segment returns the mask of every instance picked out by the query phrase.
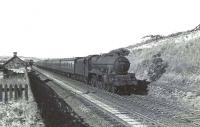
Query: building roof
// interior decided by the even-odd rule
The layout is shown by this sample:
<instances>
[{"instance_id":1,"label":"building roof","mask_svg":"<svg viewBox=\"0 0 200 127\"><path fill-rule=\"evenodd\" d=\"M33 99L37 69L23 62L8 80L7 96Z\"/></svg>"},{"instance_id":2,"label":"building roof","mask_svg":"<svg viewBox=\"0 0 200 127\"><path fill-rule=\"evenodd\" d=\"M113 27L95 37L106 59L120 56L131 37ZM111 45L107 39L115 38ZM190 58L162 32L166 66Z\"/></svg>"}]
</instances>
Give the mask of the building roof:
<instances>
[{"instance_id":1,"label":"building roof","mask_svg":"<svg viewBox=\"0 0 200 127\"><path fill-rule=\"evenodd\" d=\"M13 57L8 60L8 61L3 64L3 67L11 61L16 58L20 60L22 63L26 64L26 62L21 59L16 55L13 56Z\"/></svg>"}]
</instances>

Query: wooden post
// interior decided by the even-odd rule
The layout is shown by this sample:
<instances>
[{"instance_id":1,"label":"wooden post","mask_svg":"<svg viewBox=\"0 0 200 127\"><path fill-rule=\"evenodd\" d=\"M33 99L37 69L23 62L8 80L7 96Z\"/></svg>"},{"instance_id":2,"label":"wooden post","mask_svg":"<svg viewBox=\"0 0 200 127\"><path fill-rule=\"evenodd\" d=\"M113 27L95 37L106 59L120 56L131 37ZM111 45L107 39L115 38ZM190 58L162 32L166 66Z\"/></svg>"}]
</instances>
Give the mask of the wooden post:
<instances>
[{"instance_id":1,"label":"wooden post","mask_svg":"<svg viewBox=\"0 0 200 127\"><path fill-rule=\"evenodd\" d=\"M10 84L9 89L10 100L12 100L13 96L13 89L12 84Z\"/></svg>"},{"instance_id":2,"label":"wooden post","mask_svg":"<svg viewBox=\"0 0 200 127\"><path fill-rule=\"evenodd\" d=\"M19 87L19 98L22 98L22 84L20 84Z\"/></svg>"},{"instance_id":3,"label":"wooden post","mask_svg":"<svg viewBox=\"0 0 200 127\"><path fill-rule=\"evenodd\" d=\"M2 84L0 84L0 102L2 102L3 93Z\"/></svg>"},{"instance_id":4,"label":"wooden post","mask_svg":"<svg viewBox=\"0 0 200 127\"><path fill-rule=\"evenodd\" d=\"M25 84L25 99L28 100L28 86L29 85Z\"/></svg>"},{"instance_id":5,"label":"wooden post","mask_svg":"<svg viewBox=\"0 0 200 127\"><path fill-rule=\"evenodd\" d=\"M8 99L8 93L7 88L8 88L6 83L4 88L5 94L5 103L7 103Z\"/></svg>"},{"instance_id":6,"label":"wooden post","mask_svg":"<svg viewBox=\"0 0 200 127\"><path fill-rule=\"evenodd\" d=\"M13 99L17 100L18 98L18 97L17 84L15 84L14 87L14 92L15 98Z\"/></svg>"},{"instance_id":7,"label":"wooden post","mask_svg":"<svg viewBox=\"0 0 200 127\"><path fill-rule=\"evenodd\" d=\"M17 86L17 92L18 100L20 97L20 93L19 86Z\"/></svg>"}]
</instances>

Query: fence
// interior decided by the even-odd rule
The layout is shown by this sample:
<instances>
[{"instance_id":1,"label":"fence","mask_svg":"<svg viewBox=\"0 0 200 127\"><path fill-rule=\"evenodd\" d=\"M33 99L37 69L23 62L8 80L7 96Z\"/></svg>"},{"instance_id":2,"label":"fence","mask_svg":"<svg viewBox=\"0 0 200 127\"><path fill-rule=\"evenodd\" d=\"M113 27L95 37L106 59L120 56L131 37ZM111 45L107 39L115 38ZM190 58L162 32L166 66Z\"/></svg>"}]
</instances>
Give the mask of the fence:
<instances>
[{"instance_id":1,"label":"fence","mask_svg":"<svg viewBox=\"0 0 200 127\"><path fill-rule=\"evenodd\" d=\"M5 85L0 84L0 102L3 102L8 103L6 102L14 100L16 101L20 99L24 99L23 98L26 100L28 100L28 86L27 84L21 85L23 84L9 84L11 85L3 84Z\"/></svg>"}]
</instances>

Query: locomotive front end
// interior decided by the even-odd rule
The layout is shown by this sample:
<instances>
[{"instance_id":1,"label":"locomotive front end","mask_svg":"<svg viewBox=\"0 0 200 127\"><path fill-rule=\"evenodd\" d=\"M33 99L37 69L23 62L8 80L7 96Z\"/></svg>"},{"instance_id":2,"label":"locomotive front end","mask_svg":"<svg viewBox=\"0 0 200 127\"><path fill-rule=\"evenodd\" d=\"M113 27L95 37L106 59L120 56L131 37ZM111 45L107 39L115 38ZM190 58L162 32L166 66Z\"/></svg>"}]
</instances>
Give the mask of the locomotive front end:
<instances>
[{"instance_id":1,"label":"locomotive front end","mask_svg":"<svg viewBox=\"0 0 200 127\"><path fill-rule=\"evenodd\" d=\"M122 75L127 74L130 66L130 63L128 59L124 57L121 56L119 57L115 60L113 67L114 66L113 68L115 73L118 74Z\"/></svg>"},{"instance_id":2,"label":"locomotive front end","mask_svg":"<svg viewBox=\"0 0 200 127\"><path fill-rule=\"evenodd\" d=\"M113 90L115 93L122 94L132 94L130 93L139 94L147 94L148 90L147 88L148 86L146 85L150 83L145 80L137 80L134 73L130 73L123 75L113 74L104 77L104 81L107 81L107 84L112 84L112 87L115 89Z\"/></svg>"}]
</instances>

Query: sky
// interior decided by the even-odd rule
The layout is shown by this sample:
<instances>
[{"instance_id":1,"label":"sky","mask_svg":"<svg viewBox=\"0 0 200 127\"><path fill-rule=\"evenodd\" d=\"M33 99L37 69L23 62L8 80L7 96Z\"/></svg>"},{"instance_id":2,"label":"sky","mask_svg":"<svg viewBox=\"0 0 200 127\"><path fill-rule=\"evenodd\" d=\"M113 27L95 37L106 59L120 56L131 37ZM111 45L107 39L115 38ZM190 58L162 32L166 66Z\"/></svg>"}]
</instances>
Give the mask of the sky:
<instances>
[{"instance_id":1,"label":"sky","mask_svg":"<svg viewBox=\"0 0 200 127\"><path fill-rule=\"evenodd\" d=\"M117 48L126 47L140 42L140 38L146 35L153 34L158 34L165 35L194 28L195 27L200 24L200 18L199 14L200 10L198 0L0 0L0 56L8 55L12 55L13 52L17 51L19 56L30 56L44 58L64 58L90 55L104 53Z\"/></svg>"}]
</instances>

